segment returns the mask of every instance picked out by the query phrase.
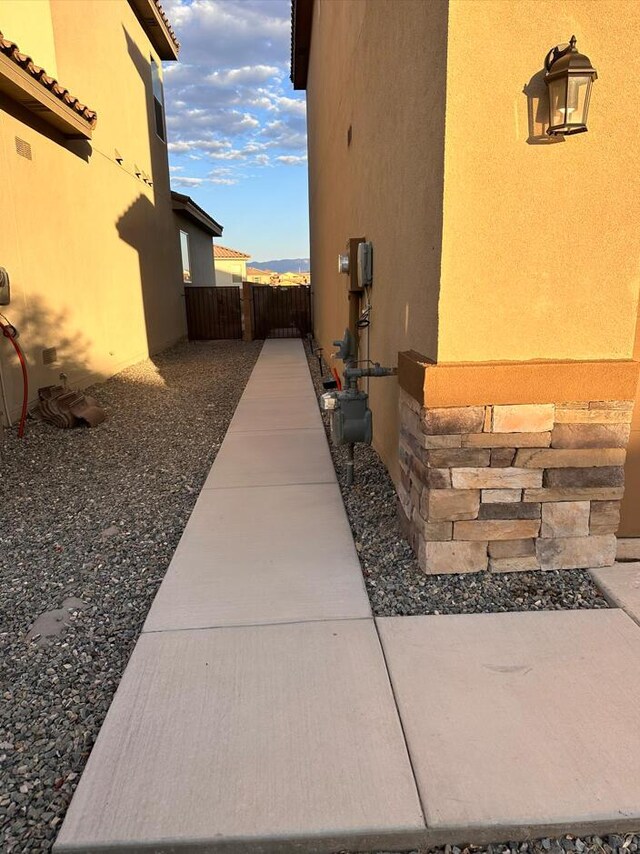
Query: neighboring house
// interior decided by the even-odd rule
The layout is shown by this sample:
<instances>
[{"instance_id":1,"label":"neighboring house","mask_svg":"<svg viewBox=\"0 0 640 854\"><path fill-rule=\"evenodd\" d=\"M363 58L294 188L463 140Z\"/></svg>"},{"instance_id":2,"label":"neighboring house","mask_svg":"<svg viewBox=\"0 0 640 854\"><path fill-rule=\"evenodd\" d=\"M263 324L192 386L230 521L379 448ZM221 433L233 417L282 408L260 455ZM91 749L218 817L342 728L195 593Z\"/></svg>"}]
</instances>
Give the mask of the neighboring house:
<instances>
[{"instance_id":1,"label":"neighboring house","mask_svg":"<svg viewBox=\"0 0 640 854\"><path fill-rule=\"evenodd\" d=\"M83 385L107 376L170 345L185 334L180 257L169 186L161 61L178 59L178 42L160 6L153 0L41 0L37 3L20 0L0 0L0 173L3 179L0 197L0 263L11 277L11 302L0 309L17 328L28 360L32 400L39 386L57 383L63 371L71 384ZM10 411L15 415L21 403L20 374L7 343L0 342L0 355Z\"/></svg>"},{"instance_id":2,"label":"neighboring house","mask_svg":"<svg viewBox=\"0 0 640 854\"><path fill-rule=\"evenodd\" d=\"M298 273L288 272L279 275L279 285L290 286L305 285L310 283L310 275L306 273Z\"/></svg>"},{"instance_id":3,"label":"neighboring house","mask_svg":"<svg viewBox=\"0 0 640 854\"><path fill-rule=\"evenodd\" d=\"M247 261L250 261L251 256L243 252L216 244L213 251L214 257L214 264L216 272L216 282L218 286L239 285L247 279Z\"/></svg>"},{"instance_id":4,"label":"neighboring house","mask_svg":"<svg viewBox=\"0 0 640 854\"><path fill-rule=\"evenodd\" d=\"M263 270L249 266L246 267L246 280L253 283L267 285L271 283L272 271L267 270Z\"/></svg>"},{"instance_id":5,"label":"neighboring house","mask_svg":"<svg viewBox=\"0 0 640 854\"><path fill-rule=\"evenodd\" d=\"M185 285L202 286L216 286L215 268L211 262L213 247L213 238L222 236L223 227L218 223L189 197L171 190L174 215L178 229L182 264L182 280Z\"/></svg>"},{"instance_id":6,"label":"neighboring house","mask_svg":"<svg viewBox=\"0 0 640 854\"><path fill-rule=\"evenodd\" d=\"M293 0L293 87L307 90L311 246L317 336L326 353L371 300L370 326L360 334L362 355L399 369L398 379L372 379L369 385L376 445L395 480L408 532L425 569L455 571L504 567L500 557L520 556L522 568L600 565L613 560L630 406L636 392L640 346L636 333L639 284L637 253L640 196L636 179L640 138L619 104L640 104L640 78L629 74L640 51L640 21L635 3L548 0L543 6L499 0L415 0L338 3L327 0ZM550 137L544 59L553 46L569 42L572 33L597 70L585 134ZM336 260L351 238L365 238L373 244L373 281L368 293L357 291L352 277L338 274ZM621 531L640 535L640 413L637 405L626 470L630 491ZM566 104L565 118L582 104ZM516 502L507 511L499 502Z\"/></svg>"}]
</instances>

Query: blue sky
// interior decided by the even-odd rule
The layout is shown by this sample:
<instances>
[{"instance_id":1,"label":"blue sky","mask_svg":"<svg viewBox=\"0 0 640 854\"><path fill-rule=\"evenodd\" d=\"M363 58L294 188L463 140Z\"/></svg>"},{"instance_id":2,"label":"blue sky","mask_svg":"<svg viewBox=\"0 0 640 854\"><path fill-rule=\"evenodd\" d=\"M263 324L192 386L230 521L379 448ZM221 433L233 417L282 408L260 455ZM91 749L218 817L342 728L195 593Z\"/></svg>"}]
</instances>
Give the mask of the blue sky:
<instances>
[{"instance_id":1,"label":"blue sky","mask_svg":"<svg viewBox=\"0 0 640 854\"><path fill-rule=\"evenodd\" d=\"M289 0L163 0L163 5L181 44L179 63L164 63L164 81L172 188L189 195L224 226L223 237L216 242L250 253L255 261L309 256L308 229L305 101L303 92L294 92L289 79L291 6Z\"/></svg>"}]
</instances>

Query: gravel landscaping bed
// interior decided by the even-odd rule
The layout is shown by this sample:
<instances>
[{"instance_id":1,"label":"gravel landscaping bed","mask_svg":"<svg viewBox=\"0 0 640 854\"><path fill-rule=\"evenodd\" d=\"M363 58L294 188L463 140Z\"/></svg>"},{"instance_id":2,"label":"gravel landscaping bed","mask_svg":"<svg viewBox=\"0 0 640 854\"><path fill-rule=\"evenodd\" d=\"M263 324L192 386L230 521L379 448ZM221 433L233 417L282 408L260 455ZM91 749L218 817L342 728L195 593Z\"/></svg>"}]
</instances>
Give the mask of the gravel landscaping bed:
<instances>
[{"instance_id":1,"label":"gravel landscaping bed","mask_svg":"<svg viewBox=\"0 0 640 854\"><path fill-rule=\"evenodd\" d=\"M261 348L263 342L217 341L181 344L94 387L91 392L110 413L107 421L95 429L61 430L38 421L28 421L25 440L18 440L15 430L5 432L1 461L0 583L0 850L5 854L49 851L156 591L162 579ZM81 601L65 612L69 625L56 639L27 641L25 635L38 616L74 598Z\"/></svg>"},{"instance_id":2,"label":"gravel landscaping bed","mask_svg":"<svg viewBox=\"0 0 640 854\"><path fill-rule=\"evenodd\" d=\"M466 613L591 608L609 607L586 570L519 572L503 574L478 573L469 574L426 575L420 569L411 548L401 532L396 509L396 496L392 481L381 459L372 447L357 445L355 452L355 485L348 489L345 484L346 448L333 446L330 441L331 452L375 616ZM318 395L323 392L317 357L310 356L309 365ZM322 412L325 428L329 431L329 415ZM394 381L383 379L372 379L371 383Z\"/></svg>"},{"instance_id":3,"label":"gravel landscaping bed","mask_svg":"<svg viewBox=\"0 0 640 854\"><path fill-rule=\"evenodd\" d=\"M533 841L492 844L483 847L470 845L462 847L447 845L441 848L429 850L443 854L613 854L613 852L637 852L640 847L640 836L632 834L621 835L614 834L601 837L597 836L579 837L568 835L558 839L545 838ZM422 854L417 849L404 854ZM372 852L372 854L391 854L391 852Z\"/></svg>"}]
</instances>

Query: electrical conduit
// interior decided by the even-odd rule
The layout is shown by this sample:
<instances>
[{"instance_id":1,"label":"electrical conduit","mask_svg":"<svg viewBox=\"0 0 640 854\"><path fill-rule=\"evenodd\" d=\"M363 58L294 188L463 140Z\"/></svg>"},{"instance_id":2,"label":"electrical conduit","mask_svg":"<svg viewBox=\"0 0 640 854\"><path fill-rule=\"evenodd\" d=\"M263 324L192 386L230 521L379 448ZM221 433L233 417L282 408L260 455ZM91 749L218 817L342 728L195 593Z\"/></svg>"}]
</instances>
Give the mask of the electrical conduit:
<instances>
[{"instance_id":1,"label":"electrical conduit","mask_svg":"<svg viewBox=\"0 0 640 854\"><path fill-rule=\"evenodd\" d=\"M3 336L10 341L16 353L21 366L23 382L23 397L21 415L18 432L20 438L24 437L24 432L27 413L29 384L28 386L28 372L25 357L19 345L16 340L17 336L17 330L7 319L4 315L0 315L3 320L0 320L0 330ZM4 395L4 381L3 383L3 397Z\"/></svg>"}]
</instances>

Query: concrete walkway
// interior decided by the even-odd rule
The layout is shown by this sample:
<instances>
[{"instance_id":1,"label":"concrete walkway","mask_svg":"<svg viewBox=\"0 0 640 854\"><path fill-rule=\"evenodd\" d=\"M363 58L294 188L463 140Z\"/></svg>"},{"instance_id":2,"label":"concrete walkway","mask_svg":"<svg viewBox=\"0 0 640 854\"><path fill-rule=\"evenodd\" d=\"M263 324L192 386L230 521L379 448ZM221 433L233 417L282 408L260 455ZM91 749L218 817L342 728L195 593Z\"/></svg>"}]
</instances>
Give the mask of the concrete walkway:
<instances>
[{"instance_id":1,"label":"concrete walkway","mask_svg":"<svg viewBox=\"0 0 640 854\"><path fill-rule=\"evenodd\" d=\"M444 842L512 840L561 832L640 828L640 630L621 610L373 619L326 441L301 341L267 341L158 593L78 787L54 850L61 852L307 852L398 850Z\"/></svg>"}]
</instances>

